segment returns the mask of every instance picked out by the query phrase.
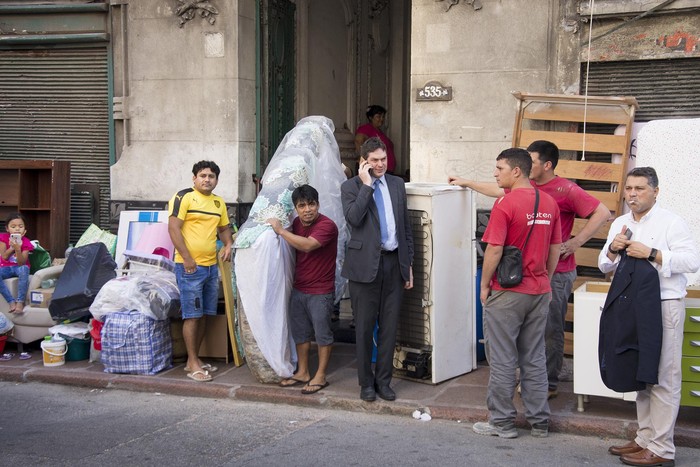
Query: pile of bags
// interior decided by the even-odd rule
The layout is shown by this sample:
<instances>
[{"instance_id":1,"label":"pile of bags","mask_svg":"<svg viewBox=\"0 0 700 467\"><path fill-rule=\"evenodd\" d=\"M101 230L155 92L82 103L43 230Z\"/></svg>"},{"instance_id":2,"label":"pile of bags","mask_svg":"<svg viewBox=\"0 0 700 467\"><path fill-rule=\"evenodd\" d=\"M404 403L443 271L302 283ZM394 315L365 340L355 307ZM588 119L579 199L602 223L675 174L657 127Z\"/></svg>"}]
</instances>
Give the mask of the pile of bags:
<instances>
[{"instance_id":1,"label":"pile of bags","mask_svg":"<svg viewBox=\"0 0 700 467\"><path fill-rule=\"evenodd\" d=\"M104 285L90 307L90 312L96 320L103 323L100 333L101 359L107 373L119 373L152 375L172 366L172 347L169 318L179 316L180 300L175 275L171 271L163 270L148 274L122 276L111 280Z\"/></svg>"}]
</instances>

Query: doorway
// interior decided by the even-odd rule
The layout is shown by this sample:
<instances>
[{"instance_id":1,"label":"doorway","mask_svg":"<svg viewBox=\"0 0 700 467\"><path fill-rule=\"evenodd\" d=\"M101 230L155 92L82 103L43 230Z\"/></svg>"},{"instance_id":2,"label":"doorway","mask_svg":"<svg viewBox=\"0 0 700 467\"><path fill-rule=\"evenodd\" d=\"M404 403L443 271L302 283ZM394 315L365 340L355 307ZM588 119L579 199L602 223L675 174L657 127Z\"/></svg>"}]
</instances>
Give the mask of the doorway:
<instances>
[{"instance_id":1,"label":"doorway","mask_svg":"<svg viewBox=\"0 0 700 467\"><path fill-rule=\"evenodd\" d=\"M410 33L411 2L392 2L385 0L260 0L260 89L260 111L258 117L260 148L258 156L262 173L283 137L299 119L309 115L323 115L332 119L343 162L354 170L356 158L353 133L358 126L367 122L365 114L367 106L377 103L388 109L384 131L394 143L397 160L397 174L406 175L409 165Z\"/></svg>"}]
</instances>

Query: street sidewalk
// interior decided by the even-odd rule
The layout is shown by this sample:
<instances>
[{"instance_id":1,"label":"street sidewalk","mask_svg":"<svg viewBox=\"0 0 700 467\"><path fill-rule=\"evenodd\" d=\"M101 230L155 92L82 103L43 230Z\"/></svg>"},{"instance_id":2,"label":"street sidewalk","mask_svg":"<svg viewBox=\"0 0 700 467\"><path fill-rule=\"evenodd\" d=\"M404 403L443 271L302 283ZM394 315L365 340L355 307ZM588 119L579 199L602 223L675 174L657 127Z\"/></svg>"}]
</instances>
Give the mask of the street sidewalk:
<instances>
[{"instance_id":1,"label":"street sidewalk","mask_svg":"<svg viewBox=\"0 0 700 467\"><path fill-rule=\"evenodd\" d=\"M187 379L183 362L155 376L119 375L104 373L102 363L70 362L58 367L44 367L40 350L33 349L31 360L20 360L16 355L12 360L0 362L0 380L20 383L35 382L80 386L95 388L165 393L176 395L232 399L378 413L410 417L416 409L428 411L432 417L470 423L487 420L486 387L489 376L489 367L481 364L475 371L435 385L403 379L394 378L392 385L397 394L397 401L389 402L378 399L374 402L360 401L353 344L337 343L334 347L327 379L330 385L315 395L302 395L300 386L292 388L281 388L276 385L259 383L245 365L238 368L222 361L211 361L219 367L212 382L200 383ZM550 401L551 413L550 431L617 439L632 439L636 428L635 403L614 399L591 396L583 412L577 412L577 397L573 393L573 382L560 383L559 396ZM675 434L676 445L700 449L700 408L681 407ZM530 429L520 414L517 425ZM521 413L523 406L516 395L516 406ZM312 369L316 364L316 353L312 352ZM4 352L15 352L11 343Z\"/></svg>"}]
</instances>

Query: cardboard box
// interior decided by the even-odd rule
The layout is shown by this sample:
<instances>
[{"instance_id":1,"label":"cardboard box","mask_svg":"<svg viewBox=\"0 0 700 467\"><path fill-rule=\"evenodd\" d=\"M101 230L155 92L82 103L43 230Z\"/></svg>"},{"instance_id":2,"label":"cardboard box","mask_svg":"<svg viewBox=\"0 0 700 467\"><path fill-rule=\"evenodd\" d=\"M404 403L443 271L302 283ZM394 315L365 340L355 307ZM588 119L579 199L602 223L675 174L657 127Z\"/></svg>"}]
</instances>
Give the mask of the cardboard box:
<instances>
[{"instance_id":1,"label":"cardboard box","mask_svg":"<svg viewBox=\"0 0 700 467\"><path fill-rule=\"evenodd\" d=\"M31 306L42 308L48 308L50 302L52 298L54 291L54 287L44 289L41 288L30 291L30 302Z\"/></svg>"},{"instance_id":2,"label":"cardboard box","mask_svg":"<svg viewBox=\"0 0 700 467\"><path fill-rule=\"evenodd\" d=\"M205 334L199 352L199 357L224 358L228 364L229 358L229 339L227 319L225 315L207 316L203 317L206 319L206 327Z\"/></svg>"}]
</instances>

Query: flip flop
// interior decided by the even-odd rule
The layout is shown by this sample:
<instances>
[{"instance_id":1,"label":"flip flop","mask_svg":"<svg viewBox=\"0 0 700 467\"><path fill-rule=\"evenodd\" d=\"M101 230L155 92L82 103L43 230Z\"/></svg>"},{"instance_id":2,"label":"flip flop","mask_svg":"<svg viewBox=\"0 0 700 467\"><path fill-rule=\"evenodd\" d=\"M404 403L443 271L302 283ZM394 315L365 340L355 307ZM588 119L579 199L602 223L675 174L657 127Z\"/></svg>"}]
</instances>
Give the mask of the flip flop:
<instances>
[{"instance_id":1,"label":"flip flop","mask_svg":"<svg viewBox=\"0 0 700 467\"><path fill-rule=\"evenodd\" d=\"M187 374L187 377L195 381L200 382L208 382L212 380L212 376L206 371L202 371L198 370Z\"/></svg>"},{"instance_id":2,"label":"flip flop","mask_svg":"<svg viewBox=\"0 0 700 467\"><path fill-rule=\"evenodd\" d=\"M329 386L329 382L326 382L322 384L307 384L307 385L301 392L302 394L307 395L316 393ZM306 389L308 388L314 388L312 389Z\"/></svg>"},{"instance_id":3,"label":"flip flop","mask_svg":"<svg viewBox=\"0 0 700 467\"><path fill-rule=\"evenodd\" d=\"M201 368L206 371L212 373L218 371L218 367L212 365L208 363L204 363L206 364L201 365ZM183 371L190 372L191 370L189 367L185 366Z\"/></svg>"},{"instance_id":4,"label":"flip flop","mask_svg":"<svg viewBox=\"0 0 700 467\"><path fill-rule=\"evenodd\" d=\"M291 377L291 378L286 379L277 384L281 387L292 387L300 385L304 385L308 384L310 380L305 381ZM288 383L289 384L284 384L284 383Z\"/></svg>"},{"instance_id":5,"label":"flip flop","mask_svg":"<svg viewBox=\"0 0 700 467\"><path fill-rule=\"evenodd\" d=\"M32 357L31 353L27 352L21 352L19 358L20 360L24 360L31 359Z\"/></svg>"},{"instance_id":6,"label":"flip flop","mask_svg":"<svg viewBox=\"0 0 700 467\"><path fill-rule=\"evenodd\" d=\"M14 354L12 353L5 353L1 355L0 356L0 361L7 361L11 360L14 356Z\"/></svg>"}]
</instances>

